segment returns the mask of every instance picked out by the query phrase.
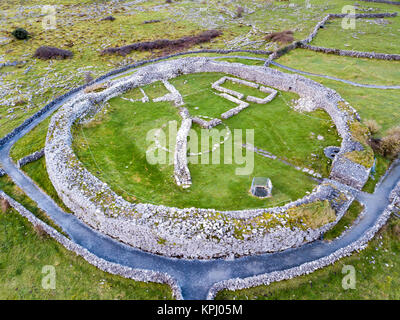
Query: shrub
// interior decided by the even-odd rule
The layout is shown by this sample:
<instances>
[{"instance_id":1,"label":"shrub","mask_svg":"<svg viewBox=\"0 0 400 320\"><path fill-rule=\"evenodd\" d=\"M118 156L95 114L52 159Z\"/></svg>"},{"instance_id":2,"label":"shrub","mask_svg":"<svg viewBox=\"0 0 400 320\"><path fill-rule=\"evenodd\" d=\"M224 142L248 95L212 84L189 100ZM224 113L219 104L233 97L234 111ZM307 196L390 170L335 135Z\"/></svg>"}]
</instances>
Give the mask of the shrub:
<instances>
[{"instance_id":1,"label":"shrub","mask_svg":"<svg viewBox=\"0 0 400 320\"><path fill-rule=\"evenodd\" d=\"M380 148L381 154L386 157L391 158L393 158L397 156L400 152L400 125L399 127L395 127L389 130L388 131L386 136L381 139Z\"/></svg>"},{"instance_id":2,"label":"shrub","mask_svg":"<svg viewBox=\"0 0 400 320\"><path fill-rule=\"evenodd\" d=\"M33 227L35 232L38 236L39 238L43 238L42 239L47 237L48 235L44 228L40 225L34 225L34 227Z\"/></svg>"},{"instance_id":3,"label":"shrub","mask_svg":"<svg viewBox=\"0 0 400 320\"><path fill-rule=\"evenodd\" d=\"M370 145L374 152L381 154L381 139L375 138L371 138L368 140L368 144Z\"/></svg>"},{"instance_id":4,"label":"shrub","mask_svg":"<svg viewBox=\"0 0 400 320\"><path fill-rule=\"evenodd\" d=\"M86 72L85 75L85 83L87 84L93 81L94 80L91 74L91 72Z\"/></svg>"},{"instance_id":5,"label":"shrub","mask_svg":"<svg viewBox=\"0 0 400 320\"><path fill-rule=\"evenodd\" d=\"M222 33L217 30L207 30L197 35L184 37L174 40L161 39L153 41L145 42L138 42L133 44L120 47L111 47L106 49L101 52L102 55L107 54L118 54L124 56L135 50L140 51L149 51L157 49L166 49L170 51L176 51L174 50L184 49L194 45L210 41L212 39L221 35Z\"/></svg>"},{"instance_id":6,"label":"shrub","mask_svg":"<svg viewBox=\"0 0 400 320\"><path fill-rule=\"evenodd\" d=\"M236 17L239 18L241 18L242 17L244 12L244 8L240 6L238 7L237 8Z\"/></svg>"},{"instance_id":7,"label":"shrub","mask_svg":"<svg viewBox=\"0 0 400 320\"><path fill-rule=\"evenodd\" d=\"M15 106L19 106L23 105L27 103L28 102L22 99L20 99L15 102Z\"/></svg>"},{"instance_id":8,"label":"shrub","mask_svg":"<svg viewBox=\"0 0 400 320\"><path fill-rule=\"evenodd\" d=\"M112 16L108 16L106 17L101 19L100 21L112 21L116 20L116 18Z\"/></svg>"},{"instance_id":9,"label":"shrub","mask_svg":"<svg viewBox=\"0 0 400 320\"><path fill-rule=\"evenodd\" d=\"M40 46L35 52L34 57L44 60L55 59L65 59L73 56L72 52L68 50L65 50L53 47L45 46Z\"/></svg>"},{"instance_id":10,"label":"shrub","mask_svg":"<svg viewBox=\"0 0 400 320\"><path fill-rule=\"evenodd\" d=\"M21 28L16 28L12 33L12 34L15 38L19 40L23 40L28 39L29 35L29 34L25 29Z\"/></svg>"},{"instance_id":11,"label":"shrub","mask_svg":"<svg viewBox=\"0 0 400 320\"><path fill-rule=\"evenodd\" d=\"M3 199L0 200L0 207L2 212L4 213L8 212L7 211L10 207L10 205L8 201L7 200L3 198Z\"/></svg>"},{"instance_id":12,"label":"shrub","mask_svg":"<svg viewBox=\"0 0 400 320\"><path fill-rule=\"evenodd\" d=\"M379 124L374 120L366 120L364 123L369 130L371 134L372 135L373 135L377 134L380 130L381 128Z\"/></svg>"},{"instance_id":13,"label":"shrub","mask_svg":"<svg viewBox=\"0 0 400 320\"><path fill-rule=\"evenodd\" d=\"M392 230L395 237L400 240L400 224L396 224L396 226L395 224Z\"/></svg>"}]
</instances>

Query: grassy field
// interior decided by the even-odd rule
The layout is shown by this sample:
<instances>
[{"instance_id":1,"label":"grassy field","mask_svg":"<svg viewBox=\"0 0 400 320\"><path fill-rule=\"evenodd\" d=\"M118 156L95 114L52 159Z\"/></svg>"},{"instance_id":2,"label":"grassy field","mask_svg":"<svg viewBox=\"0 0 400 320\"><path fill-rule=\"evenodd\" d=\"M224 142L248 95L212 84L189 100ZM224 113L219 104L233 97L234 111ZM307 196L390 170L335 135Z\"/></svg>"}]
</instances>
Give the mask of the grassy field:
<instances>
[{"instance_id":1,"label":"grassy field","mask_svg":"<svg viewBox=\"0 0 400 320\"><path fill-rule=\"evenodd\" d=\"M220 164L201 164L200 156L196 158L198 164L193 164L195 156L190 157L190 167L193 183L190 189L183 190L174 184L172 164L160 165L151 165L146 161L145 154L150 145L146 140L147 132L152 129L158 128L172 120L179 121L176 108L167 103L135 103L114 97L110 102L111 108L104 117L103 113L92 122L82 128L76 127L74 133L74 148L79 158L90 171L128 199L184 207L194 206L207 208L228 209L270 206L297 199L312 189L315 184L307 175L276 160L269 159L256 154L254 158L254 170L250 175L240 176L235 174L235 169L244 165L224 164L224 145L219 152ZM312 168L326 176L329 171L329 163L322 154L325 146L338 144L338 137L327 114L321 111L305 114L293 111L290 107L295 95L283 92L271 102L265 105L252 104L238 115L223 122L231 129L254 129L254 145L287 160L296 165ZM224 75L211 73L182 76L170 81L181 93L192 116L203 115L216 117L236 105L213 93L210 85ZM254 198L248 193L253 176L267 176L272 179L274 187L273 198L264 200ZM238 87L230 83L231 88L240 90L247 95L253 93L251 89ZM128 92L127 97L138 97L137 92ZM318 140L316 135L323 135L325 140ZM193 126L199 136L201 130ZM144 88L145 92L151 89L151 85ZM230 137L226 143L233 144Z\"/></svg>"},{"instance_id":2,"label":"grassy field","mask_svg":"<svg viewBox=\"0 0 400 320\"><path fill-rule=\"evenodd\" d=\"M358 202L354 201L339 222L331 229L327 231L324 235L324 239L327 240L332 240L343 234L343 232L351 226L355 220L363 210L363 206Z\"/></svg>"},{"instance_id":3,"label":"grassy field","mask_svg":"<svg viewBox=\"0 0 400 320\"><path fill-rule=\"evenodd\" d=\"M215 0L199 1L176 1L167 6L164 0L141 1L133 6L125 5L128 1L120 1L110 9L104 1L49 0L45 3L57 5L57 30L43 30L41 8L42 1L32 0L23 8L18 0L0 2L0 61L27 61L23 65L0 68L0 137L7 133L54 98L83 83L87 71L96 77L122 65L165 54L159 51L147 52L133 52L127 56L100 56L99 51L107 47L166 38L178 38L212 28L223 30L223 36L209 43L196 46L190 49L211 48L277 49L280 45L264 41L263 36L272 31L293 30L295 39L304 39L327 13L340 13L344 5L354 5L352 0L311 1L311 8L306 8L304 0L272 1L265 0L224 2ZM110 114L76 133L75 147L80 157L92 172L129 200L172 204L179 206L191 205L213 207L223 202L225 208L267 206L297 198L313 188L315 182L277 162L255 155L255 175L271 176L274 186L274 200L263 201L250 198L247 192L252 179L232 179L234 169L223 166L190 166L194 183L191 191L183 192L174 185L171 166L157 167L148 165L143 156L146 148L143 138L146 131L172 119L179 120L175 109L166 103L158 103L156 111L115 97L111 104ZM2 276L0 298L9 299L171 299L168 286L137 282L110 275L98 270L50 239L39 237L26 220L11 210L6 214L0 214L0 268ZM233 293L226 290L218 295L220 299L400 299L399 250L400 222L393 218L364 251L307 276ZM252 106L242 115L226 121L230 128L256 128L256 146L281 156L296 164L304 164L326 175L330 163L323 162L322 149L325 144L337 145L334 131L329 132L330 121L321 111L310 115L296 113L287 107L293 97L283 93L268 105L267 118L262 106ZM334 76L366 84L399 85L400 62L349 58L297 49L280 58L278 62L301 70ZM390 53L400 53L400 17L385 19L357 20L356 30L345 30L340 27L341 20L330 21L311 44L341 49ZM359 88L335 81L314 77L309 77L335 90L357 110L363 119L375 119L382 127L381 136L389 128L400 125L400 91ZM15 161L43 147L49 119L16 143L10 153ZM47 176L44 158L23 168L40 186L62 206ZM44 61L32 58L33 51L41 45L52 45L74 52L73 59ZM1 177L0 187L45 221L52 223L7 177ZM41 269L44 265L55 265L57 274L57 290L42 290L40 283L42 278ZM334 238L349 226L362 208L355 202L338 226L325 235L326 239ZM357 289L345 291L341 285L343 264L353 264L357 272ZM221 109L208 107L202 95L185 96L191 110L218 114ZM399 12L398 6L360 2L358 12ZM369 179L363 191L373 192L375 184L391 162L378 156L375 180ZM24 27L32 34L28 41L16 41L9 33L17 27ZM198 79L192 85L189 76L187 86L180 86L180 90L191 89L209 83L210 79ZM259 61L230 58L226 61L262 65ZM308 136L310 132L323 133L325 140L321 142ZM163 87L159 85L146 91L150 96L157 95ZM239 4L246 9L242 18L234 17ZM111 14L118 19L114 22L98 20ZM229 105L213 96L218 106L224 107ZM143 24L144 20L161 19L159 23ZM132 98L140 97L139 92L130 92ZM204 181L204 191L195 181ZM182 83L182 77L174 82L177 87ZM308 157L315 152L317 159ZM116 133L121 139L112 138ZM158 122L152 120L156 114Z\"/></svg>"},{"instance_id":4,"label":"grassy field","mask_svg":"<svg viewBox=\"0 0 400 320\"><path fill-rule=\"evenodd\" d=\"M30 223L11 208L5 213L0 213L0 268L2 276L0 288L0 299L43 299L47 300L60 299L158 299L172 299L171 290L167 285L139 282L106 273L87 263L84 259L69 251L52 239L45 236L41 236L35 231ZM56 289L45 290L42 286L42 280L45 275L42 271L43 266L55 266L56 278Z\"/></svg>"}]
</instances>

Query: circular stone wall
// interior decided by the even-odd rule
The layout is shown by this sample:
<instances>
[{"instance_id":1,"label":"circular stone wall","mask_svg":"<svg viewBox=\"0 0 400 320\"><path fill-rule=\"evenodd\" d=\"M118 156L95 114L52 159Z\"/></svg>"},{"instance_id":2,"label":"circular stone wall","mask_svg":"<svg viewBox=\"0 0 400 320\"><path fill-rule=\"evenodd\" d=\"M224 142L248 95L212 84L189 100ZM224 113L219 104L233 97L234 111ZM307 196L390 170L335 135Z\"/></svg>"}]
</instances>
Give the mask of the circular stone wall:
<instances>
[{"instance_id":1,"label":"circular stone wall","mask_svg":"<svg viewBox=\"0 0 400 320\"><path fill-rule=\"evenodd\" d=\"M101 232L140 249L162 255L190 258L200 258L229 257L276 251L298 246L318 238L340 219L352 201L352 196L342 195L335 205L336 214L335 219L324 225L314 229L300 223L294 224L291 214L295 208L316 202L330 201L338 197L336 188L327 181L318 186L311 195L281 207L234 211L218 211L210 209L187 208L183 209L142 203L135 204L126 201L111 190L109 186L91 174L76 157L71 146L72 139L71 125L88 115L96 113L104 102L131 89L157 81L173 78L183 74L206 72L216 72L228 74L281 90L296 92L300 97L297 108L309 111L321 108L331 116L342 139L341 150L332 165L332 171L339 171L348 180L363 185L368 177L368 170L348 160L344 160L343 154L358 149L347 125L357 117L354 110L346 104L346 108L338 107L345 102L336 92L304 77L288 74L269 68L217 61L210 58L200 58L185 58L161 62L139 68L135 73L126 77L109 83L108 88L98 93L81 93L66 104L52 117L47 136L45 149L46 165L49 176L60 198L81 220Z\"/></svg>"}]
</instances>

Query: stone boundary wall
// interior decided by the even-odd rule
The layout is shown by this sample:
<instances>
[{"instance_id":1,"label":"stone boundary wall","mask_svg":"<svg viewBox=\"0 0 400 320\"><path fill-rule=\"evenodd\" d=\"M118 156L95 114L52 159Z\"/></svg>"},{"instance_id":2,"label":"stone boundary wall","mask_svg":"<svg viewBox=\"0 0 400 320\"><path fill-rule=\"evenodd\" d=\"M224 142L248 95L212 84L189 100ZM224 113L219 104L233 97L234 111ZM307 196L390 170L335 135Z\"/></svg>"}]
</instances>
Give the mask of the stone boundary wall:
<instances>
[{"instance_id":1,"label":"stone boundary wall","mask_svg":"<svg viewBox=\"0 0 400 320\"><path fill-rule=\"evenodd\" d=\"M364 58L384 60L391 60L400 61L400 54L389 54L370 52L364 52L349 50L345 50L332 48L328 48L316 46L313 46L305 44L302 44L298 47L318 52L322 52L326 54L333 54L341 56L346 56L360 58Z\"/></svg>"},{"instance_id":2,"label":"stone boundary wall","mask_svg":"<svg viewBox=\"0 0 400 320\"><path fill-rule=\"evenodd\" d=\"M393 1L381 0L360 0L366 2L381 3L387 4L398 5L400 6L400 2Z\"/></svg>"},{"instance_id":3,"label":"stone boundary wall","mask_svg":"<svg viewBox=\"0 0 400 320\"><path fill-rule=\"evenodd\" d=\"M180 287L172 277L165 273L142 269L135 269L107 261L93 254L81 246L75 243L41 220L23 206L1 190L0 191L0 198L6 199L10 205L12 207L24 217L35 227L40 227L52 238L62 245L68 250L73 252L80 256L90 264L105 272L116 275L119 275L125 278L131 279L136 281L162 283L169 285L175 298L180 300L183 299Z\"/></svg>"},{"instance_id":4,"label":"stone boundary wall","mask_svg":"<svg viewBox=\"0 0 400 320\"><path fill-rule=\"evenodd\" d=\"M337 250L328 256L288 269L280 271L277 271L243 279L237 278L220 282L214 285L209 291L207 298L209 300L214 299L218 292L225 289L235 291L261 285L268 285L273 282L291 279L295 277L311 273L326 266L331 265L340 259L350 255L355 251L361 251L366 247L377 231L382 228L389 218L394 207L392 202L384 211L377 221L359 240L355 241L347 246ZM400 182L398 186L400 187Z\"/></svg>"},{"instance_id":5,"label":"stone boundary wall","mask_svg":"<svg viewBox=\"0 0 400 320\"><path fill-rule=\"evenodd\" d=\"M15 61L11 62L8 62L0 63L0 68L5 67L11 66L15 66L23 64L24 64L28 61Z\"/></svg>"},{"instance_id":6,"label":"stone boundary wall","mask_svg":"<svg viewBox=\"0 0 400 320\"><path fill-rule=\"evenodd\" d=\"M17 161L17 167L20 168L23 166L24 166L29 163L33 162L43 157L44 155L44 148L42 148L42 149L35 152L25 157L24 157ZM1 167L0 170L0 177L1 177L7 174Z\"/></svg>"},{"instance_id":7,"label":"stone boundary wall","mask_svg":"<svg viewBox=\"0 0 400 320\"><path fill-rule=\"evenodd\" d=\"M17 161L17 167L20 168L25 165L29 163L33 162L43 157L44 155L44 148L42 148L42 149L35 152L25 157L24 157Z\"/></svg>"},{"instance_id":8,"label":"stone boundary wall","mask_svg":"<svg viewBox=\"0 0 400 320\"><path fill-rule=\"evenodd\" d=\"M200 58L185 58L157 63L140 68L134 74L112 82L108 88L98 93L80 94L61 108L52 118L49 128L45 150L47 168L49 176L61 199L79 218L100 231L142 250L169 256L182 256L188 258L202 258L223 257L233 254L240 256L257 253L278 251L301 245L306 241L314 240L338 221L330 223L316 230L284 227L282 208L244 210L240 211L240 219L246 219L267 213L281 223L277 228L268 229L267 234L263 227L254 229L254 233L242 240L235 237L233 215L237 215L238 211L218 211L210 209L187 208L181 209L143 203L133 204L116 195L106 184L95 177L79 162L72 149L70 126L83 115L99 104L130 89L163 79L173 78L179 75L201 72L216 72L225 73L286 91L293 91L309 101L315 108L321 108L330 114L342 139L342 152L352 151L354 147L347 122L354 119L354 115L338 108L338 103L344 101L335 91L309 79L296 75L289 75L273 69L256 66L247 66L236 63L218 62L212 59ZM327 186L319 186L312 195L291 204L299 205L320 199L325 201L332 193L332 188ZM221 213L226 218L220 219ZM210 227L204 229L203 224ZM217 219L207 219L212 216ZM283 207L289 208L290 204Z\"/></svg>"},{"instance_id":9,"label":"stone boundary wall","mask_svg":"<svg viewBox=\"0 0 400 320\"><path fill-rule=\"evenodd\" d=\"M269 61L267 61L265 65L268 66L271 60L274 60L295 49L301 47L310 43L314 39L318 32L320 28L324 27L327 21L331 19L336 19L343 18L349 16L348 14L329 14L324 17L321 21L317 23L313 30L307 38L299 41L295 41L288 45L272 53L269 57ZM368 13L364 14L357 14L353 15L356 19L367 18L385 18L396 17L398 13Z\"/></svg>"}]
</instances>

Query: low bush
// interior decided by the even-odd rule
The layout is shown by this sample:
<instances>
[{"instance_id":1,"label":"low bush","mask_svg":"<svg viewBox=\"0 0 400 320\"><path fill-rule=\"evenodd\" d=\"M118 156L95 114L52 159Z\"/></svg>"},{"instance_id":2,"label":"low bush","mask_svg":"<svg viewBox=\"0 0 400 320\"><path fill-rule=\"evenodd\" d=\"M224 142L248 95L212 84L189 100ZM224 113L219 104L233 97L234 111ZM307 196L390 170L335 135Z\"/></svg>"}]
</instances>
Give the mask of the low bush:
<instances>
[{"instance_id":1,"label":"low bush","mask_svg":"<svg viewBox=\"0 0 400 320\"><path fill-rule=\"evenodd\" d=\"M34 227L33 227L35 232L38 236L39 238L43 239L48 237L48 235L44 228L40 225L34 225Z\"/></svg>"},{"instance_id":2,"label":"low bush","mask_svg":"<svg viewBox=\"0 0 400 320\"><path fill-rule=\"evenodd\" d=\"M237 8L236 17L239 18L241 18L242 17L244 12L244 8L240 6L238 7Z\"/></svg>"},{"instance_id":3,"label":"low bush","mask_svg":"<svg viewBox=\"0 0 400 320\"><path fill-rule=\"evenodd\" d=\"M94 80L92 76L91 72L86 72L85 75L85 83L87 84L93 81Z\"/></svg>"},{"instance_id":4,"label":"low bush","mask_svg":"<svg viewBox=\"0 0 400 320\"><path fill-rule=\"evenodd\" d=\"M21 28L16 28L12 33L12 34L15 38L19 40L23 40L28 39L29 35L29 34L25 29Z\"/></svg>"},{"instance_id":5,"label":"low bush","mask_svg":"<svg viewBox=\"0 0 400 320\"><path fill-rule=\"evenodd\" d=\"M44 60L55 59L65 59L69 58L73 56L72 52L68 50L65 50L54 47L44 46L40 46L35 52L34 57Z\"/></svg>"},{"instance_id":6,"label":"low bush","mask_svg":"<svg viewBox=\"0 0 400 320\"><path fill-rule=\"evenodd\" d=\"M400 126L389 129L384 137L379 139L377 138L371 138L368 142L369 144L375 152L389 159L395 158L396 156L400 154Z\"/></svg>"},{"instance_id":7,"label":"low bush","mask_svg":"<svg viewBox=\"0 0 400 320\"><path fill-rule=\"evenodd\" d=\"M386 136L381 139L380 147L382 155L386 157L393 158L397 156L400 152L400 125L399 127L395 127L391 129L387 132Z\"/></svg>"},{"instance_id":8,"label":"low bush","mask_svg":"<svg viewBox=\"0 0 400 320\"><path fill-rule=\"evenodd\" d=\"M294 31L288 30L280 32L275 32L268 34L265 38L265 40L282 43L282 44L286 44L290 43L294 41L293 32Z\"/></svg>"},{"instance_id":9,"label":"low bush","mask_svg":"<svg viewBox=\"0 0 400 320\"><path fill-rule=\"evenodd\" d=\"M221 31L215 30L209 30L201 33L195 36L190 36L184 37L174 40L162 39L153 41L145 42L140 42L125 46L119 47L111 47L106 49L101 52L102 55L107 54L118 54L124 56L128 54L133 51L149 51L159 49L166 49L170 52L187 48L194 45L210 41L212 39L221 35Z\"/></svg>"}]
</instances>

